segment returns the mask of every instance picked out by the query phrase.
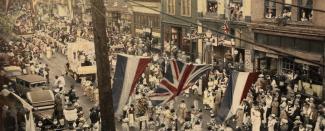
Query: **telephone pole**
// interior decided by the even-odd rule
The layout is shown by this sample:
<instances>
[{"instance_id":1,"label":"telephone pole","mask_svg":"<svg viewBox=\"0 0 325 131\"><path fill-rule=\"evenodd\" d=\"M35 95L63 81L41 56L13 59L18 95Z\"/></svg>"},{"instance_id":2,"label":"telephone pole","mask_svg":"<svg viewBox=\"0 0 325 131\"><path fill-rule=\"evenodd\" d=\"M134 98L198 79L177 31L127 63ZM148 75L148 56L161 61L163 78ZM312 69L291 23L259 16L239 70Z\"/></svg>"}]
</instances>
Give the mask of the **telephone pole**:
<instances>
[{"instance_id":1,"label":"telephone pole","mask_svg":"<svg viewBox=\"0 0 325 131\"><path fill-rule=\"evenodd\" d=\"M109 45L105 44L109 41L107 41L106 28L105 9L103 0L91 0L92 16L92 21L94 36L95 50L97 70L97 74L99 94L99 102L101 118L101 130L110 131L116 131L115 127L113 103L111 83L110 66L109 62L108 51Z\"/></svg>"}]
</instances>

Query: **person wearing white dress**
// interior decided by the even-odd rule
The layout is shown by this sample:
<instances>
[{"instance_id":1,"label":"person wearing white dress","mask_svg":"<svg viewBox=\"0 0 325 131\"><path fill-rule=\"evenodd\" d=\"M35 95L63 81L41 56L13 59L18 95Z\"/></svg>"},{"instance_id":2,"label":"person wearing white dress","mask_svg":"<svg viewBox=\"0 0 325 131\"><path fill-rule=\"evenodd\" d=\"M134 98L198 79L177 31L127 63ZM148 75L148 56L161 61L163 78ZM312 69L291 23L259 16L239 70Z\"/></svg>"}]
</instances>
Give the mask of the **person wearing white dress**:
<instances>
[{"instance_id":1,"label":"person wearing white dress","mask_svg":"<svg viewBox=\"0 0 325 131\"><path fill-rule=\"evenodd\" d=\"M135 105L131 104L129 109L128 110L128 115L129 125L130 127L134 127L135 125L135 116L134 115L135 111L134 106Z\"/></svg>"},{"instance_id":2,"label":"person wearing white dress","mask_svg":"<svg viewBox=\"0 0 325 131\"><path fill-rule=\"evenodd\" d=\"M128 118L124 118L122 121L122 130L125 131L129 131L129 126L128 122L129 122Z\"/></svg>"},{"instance_id":3,"label":"person wearing white dress","mask_svg":"<svg viewBox=\"0 0 325 131\"><path fill-rule=\"evenodd\" d=\"M252 131L260 131L261 121L261 112L260 112L258 107L254 107L256 108L251 109L251 119L252 127Z\"/></svg>"},{"instance_id":4,"label":"person wearing white dress","mask_svg":"<svg viewBox=\"0 0 325 131\"><path fill-rule=\"evenodd\" d=\"M52 50L50 46L47 46L46 49L46 56L49 60L52 56Z\"/></svg>"},{"instance_id":5,"label":"person wearing white dress","mask_svg":"<svg viewBox=\"0 0 325 131\"><path fill-rule=\"evenodd\" d=\"M268 131L274 131L274 127L277 121L276 122L275 116L273 113L270 117L269 115L268 122Z\"/></svg>"}]
</instances>

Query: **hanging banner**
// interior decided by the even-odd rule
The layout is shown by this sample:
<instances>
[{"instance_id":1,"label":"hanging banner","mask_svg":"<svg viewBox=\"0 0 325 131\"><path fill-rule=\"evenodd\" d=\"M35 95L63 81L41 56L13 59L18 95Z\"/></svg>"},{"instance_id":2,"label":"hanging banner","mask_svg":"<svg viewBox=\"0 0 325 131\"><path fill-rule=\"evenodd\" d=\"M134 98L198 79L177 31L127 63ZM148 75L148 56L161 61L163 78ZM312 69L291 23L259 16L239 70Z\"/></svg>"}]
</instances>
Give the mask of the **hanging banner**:
<instances>
[{"instance_id":1,"label":"hanging banner","mask_svg":"<svg viewBox=\"0 0 325 131\"><path fill-rule=\"evenodd\" d=\"M254 71L253 70L252 55L253 54L252 50L245 50L245 71L250 72Z\"/></svg>"}]
</instances>

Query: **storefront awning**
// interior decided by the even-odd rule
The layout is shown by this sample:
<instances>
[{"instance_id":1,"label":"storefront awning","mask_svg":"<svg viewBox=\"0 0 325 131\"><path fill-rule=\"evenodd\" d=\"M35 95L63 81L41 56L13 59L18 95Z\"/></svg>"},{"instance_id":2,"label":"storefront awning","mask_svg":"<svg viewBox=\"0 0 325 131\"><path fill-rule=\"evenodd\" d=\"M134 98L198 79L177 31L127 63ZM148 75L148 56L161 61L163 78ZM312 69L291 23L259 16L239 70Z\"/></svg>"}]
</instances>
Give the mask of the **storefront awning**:
<instances>
[{"instance_id":1,"label":"storefront awning","mask_svg":"<svg viewBox=\"0 0 325 131\"><path fill-rule=\"evenodd\" d=\"M295 59L294 62L297 63L303 64L310 65L318 67L319 66L310 62L305 61L300 59Z\"/></svg>"},{"instance_id":2,"label":"storefront awning","mask_svg":"<svg viewBox=\"0 0 325 131\"><path fill-rule=\"evenodd\" d=\"M266 57L268 57L278 59L280 57L278 55L269 53L266 53Z\"/></svg>"}]
</instances>

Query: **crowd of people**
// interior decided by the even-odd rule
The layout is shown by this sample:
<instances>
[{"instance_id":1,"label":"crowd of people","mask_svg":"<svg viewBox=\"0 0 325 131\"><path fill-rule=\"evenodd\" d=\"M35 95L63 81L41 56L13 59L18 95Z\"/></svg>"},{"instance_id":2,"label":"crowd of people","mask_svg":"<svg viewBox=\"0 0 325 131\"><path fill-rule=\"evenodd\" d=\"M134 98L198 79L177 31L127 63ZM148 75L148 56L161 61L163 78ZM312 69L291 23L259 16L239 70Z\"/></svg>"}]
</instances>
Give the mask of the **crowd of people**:
<instances>
[{"instance_id":1,"label":"crowd of people","mask_svg":"<svg viewBox=\"0 0 325 131\"><path fill-rule=\"evenodd\" d=\"M140 130L156 130L160 131L171 130L197 131L206 130L251 130L255 131L266 130L272 131L275 130L285 131L289 130L300 131L320 131L325 129L325 103L315 96L305 94L304 88L309 88L308 85L303 85L299 83L299 77L289 76L290 75L269 74L261 71L258 80L251 87L246 98L244 98L234 115L225 121L221 122L217 121L216 118L222 102L229 83L228 83L231 73L234 69L227 66L214 65L213 70L203 77L195 84L175 99L166 104L157 106L150 100L149 96L156 89L157 85L164 75L168 59L173 58L188 62L190 58L183 52L176 49L169 54L152 51L149 38L132 37L131 35L112 31L108 31L108 43L111 47L109 51L113 75L116 62L116 54L119 53L142 56L148 56L154 59L149 65L136 86L135 94L130 98L129 102L123 109L123 115L117 116L124 131L128 131L132 128L136 128ZM67 43L71 42L75 42L77 38L83 38L93 42L92 28L91 23L82 24L76 20L69 21L59 17L52 17L54 22L49 22L38 30L37 34L26 37L22 37L17 40L8 42L1 40L1 58L5 58L9 65L15 65L20 67L23 74L37 74L43 76L52 87L55 94L55 106L54 117L56 121L62 121L64 114L64 107L76 109L78 116L76 126L86 126L87 121L84 115L84 111L80 105L75 90L76 87L72 86L68 89L66 86L65 73L59 76L55 76L54 82L50 84L50 69L48 65L39 61L44 58L50 59L54 57L59 53L66 54ZM85 79L81 79L81 87L84 95L89 97L93 101L98 102L98 90L95 83ZM18 18L16 27L19 32L24 33L32 32L32 23L30 14L26 9L26 14ZM89 110L90 127L94 127L98 126L100 119L99 107L95 106ZM239 20L242 16L241 7L237 4L230 4L232 17ZM12 117L8 117L8 121L12 121ZM8 86L1 86L1 88L8 88ZM21 22L26 20L30 22L25 23ZM210 10L215 11L215 6Z\"/></svg>"}]
</instances>

